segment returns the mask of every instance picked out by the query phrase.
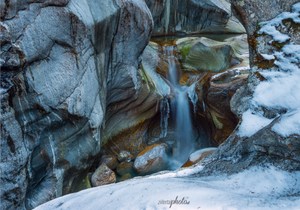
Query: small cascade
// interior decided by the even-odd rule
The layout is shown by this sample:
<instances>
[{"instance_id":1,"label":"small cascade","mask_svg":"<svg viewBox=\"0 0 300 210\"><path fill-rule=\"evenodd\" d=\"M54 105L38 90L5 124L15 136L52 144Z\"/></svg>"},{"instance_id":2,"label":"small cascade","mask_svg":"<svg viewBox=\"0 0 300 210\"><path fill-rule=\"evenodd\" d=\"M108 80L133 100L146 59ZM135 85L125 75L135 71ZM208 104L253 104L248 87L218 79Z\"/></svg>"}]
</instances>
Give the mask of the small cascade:
<instances>
[{"instance_id":1,"label":"small cascade","mask_svg":"<svg viewBox=\"0 0 300 210\"><path fill-rule=\"evenodd\" d=\"M192 123L192 113L190 109L189 98L194 103L194 108L198 98L194 91L195 85L189 86L181 86L179 82L180 69L177 65L178 61L175 55L175 46L164 46L164 53L167 59L168 63L168 73L167 78L172 86L174 97L171 99L170 108L173 122L174 120L175 134L175 142L173 148L173 156L172 167L177 168L181 166L188 158L191 153L195 150L195 145L196 135Z\"/></svg>"}]
</instances>

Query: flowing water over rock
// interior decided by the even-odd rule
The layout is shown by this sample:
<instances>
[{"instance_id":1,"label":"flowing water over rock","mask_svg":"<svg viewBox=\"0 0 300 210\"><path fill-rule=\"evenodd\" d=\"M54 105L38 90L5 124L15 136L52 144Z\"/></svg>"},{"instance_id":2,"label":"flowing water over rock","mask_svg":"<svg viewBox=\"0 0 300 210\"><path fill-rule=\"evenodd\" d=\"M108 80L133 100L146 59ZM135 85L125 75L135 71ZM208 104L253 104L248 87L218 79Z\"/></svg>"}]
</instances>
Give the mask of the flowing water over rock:
<instances>
[{"instance_id":1,"label":"flowing water over rock","mask_svg":"<svg viewBox=\"0 0 300 210\"><path fill-rule=\"evenodd\" d=\"M179 77L181 73L176 56L175 57L176 51L175 46L168 45L163 47L164 55L167 59L168 63L168 73L167 78L172 86L173 96L171 100L170 106L171 116L175 126L175 130L173 150L173 159L171 164L171 168L175 168L179 167L187 160L189 156L195 149L195 141L197 137L194 129L192 123L192 112L190 108L189 100L189 96L192 95L191 90L188 86L181 86L179 82Z\"/></svg>"}]
</instances>

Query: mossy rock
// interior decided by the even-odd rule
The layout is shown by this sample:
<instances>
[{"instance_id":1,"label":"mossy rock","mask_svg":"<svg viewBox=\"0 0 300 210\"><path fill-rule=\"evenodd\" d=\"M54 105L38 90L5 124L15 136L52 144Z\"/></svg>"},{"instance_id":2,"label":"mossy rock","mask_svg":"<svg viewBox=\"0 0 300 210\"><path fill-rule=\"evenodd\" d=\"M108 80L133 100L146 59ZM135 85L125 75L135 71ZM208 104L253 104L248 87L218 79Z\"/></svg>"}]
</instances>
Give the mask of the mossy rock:
<instances>
[{"instance_id":1,"label":"mossy rock","mask_svg":"<svg viewBox=\"0 0 300 210\"><path fill-rule=\"evenodd\" d=\"M232 39L222 42L216 41L208 38L202 37L191 37L187 38L179 39L176 44L178 49L181 54L182 64L183 68L187 70L207 71L216 72L220 72L227 69L232 66L240 63L241 59L239 58L239 54L245 51L243 48L247 48L247 45L240 44L242 41L238 42L238 40Z\"/></svg>"}]
</instances>

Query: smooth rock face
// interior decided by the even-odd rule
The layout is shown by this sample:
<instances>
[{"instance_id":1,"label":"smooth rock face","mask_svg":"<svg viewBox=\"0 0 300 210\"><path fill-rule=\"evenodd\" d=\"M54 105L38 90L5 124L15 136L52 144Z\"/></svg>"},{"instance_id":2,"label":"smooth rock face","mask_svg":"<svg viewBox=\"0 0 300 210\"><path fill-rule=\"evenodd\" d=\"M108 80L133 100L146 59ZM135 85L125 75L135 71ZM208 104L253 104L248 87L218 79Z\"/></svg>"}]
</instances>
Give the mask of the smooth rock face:
<instances>
[{"instance_id":1,"label":"smooth rock face","mask_svg":"<svg viewBox=\"0 0 300 210\"><path fill-rule=\"evenodd\" d=\"M230 102L233 96L239 88L246 84L248 75L248 71L233 70L218 74L213 76L208 79L204 77L205 79L198 82L203 84L201 89L197 89L198 97L203 103L198 104L198 118L202 125L208 126L206 129L210 131L210 135L211 141L213 145L217 146L224 142L232 133L236 127L239 121L237 115L231 111Z\"/></svg>"},{"instance_id":2,"label":"smooth rock face","mask_svg":"<svg viewBox=\"0 0 300 210\"><path fill-rule=\"evenodd\" d=\"M140 79L142 73L137 69L140 62L140 56L149 41L153 26L153 22L151 14L147 6L144 1L136 0L132 0L128 1L118 0L118 5L124 8L121 13L119 18L121 20L113 38L113 44L111 65L107 74L107 87L109 91L107 94L106 102L107 110L105 118L105 128L103 131L103 139L105 142L122 131L137 125L142 122L152 117L156 114L155 106L158 99L156 92L147 88L147 84Z\"/></svg>"},{"instance_id":3,"label":"smooth rock face","mask_svg":"<svg viewBox=\"0 0 300 210\"><path fill-rule=\"evenodd\" d=\"M180 39L176 41L177 47L182 56L182 61L183 67L187 70L207 71L216 72L224 71L229 69L229 67L235 66L243 62L245 67L248 54L248 47L246 42L245 35L235 37L226 39L222 41L218 41L204 37L189 37Z\"/></svg>"},{"instance_id":4,"label":"smooth rock face","mask_svg":"<svg viewBox=\"0 0 300 210\"><path fill-rule=\"evenodd\" d=\"M134 162L134 168L137 172L139 175L143 175L152 173L157 172L166 168L167 164L167 145L165 144L155 144L145 148L136 158Z\"/></svg>"},{"instance_id":5,"label":"smooth rock face","mask_svg":"<svg viewBox=\"0 0 300 210\"><path fill-rule=\"evenodd\" d=\"M231 10L230 3L225 0L203 0L199 1L189 0L146 0L146 2L151 11L154 21L154 31L153 35L158 35L190 33L202 33L206 32L221 33L227 32L232 33L244 33L245 31L243 27L235 17L231 15Z\"/></svg>"},{"instance_id":6,"label":"smooth rock face","mask_svg":"<svg viewBox=\"0 0 300 210\"><path fill-rule=\"evenodd\" d=\"M1 23L1 40L4 44L0 53L1 77L1 171L5 171L1 175L1 209L30 209L44 202L71 191L85 176L95 157L99 154L101 142L101 129L107 108L111 114L110 108L112 104L129 99L127 105L136 98L141 88L138 73L139 58L149 39L152 28L152 17L145 3L138 0L96 0L71 1L63 0L58 1L47 0L36 3L29 1L7 1L0 3ZM149 107L145 107L133 112L137 115ZM107 118L106 128L112 126ZM121 119L124 114L117 117Z\"/></svg>"},{"instance_id":7,"label":"smooth rock face","mask_svg":"<svg viewBox=\"0 0 300 210\"><path fill-rule=\"evenodd\" d=\"M104 185L114 183L116 182L116 176L114 172L104 164L101 164L96 170L92 176L91 179L92 186L95 187Z\"/></svg>"}]
</instances>

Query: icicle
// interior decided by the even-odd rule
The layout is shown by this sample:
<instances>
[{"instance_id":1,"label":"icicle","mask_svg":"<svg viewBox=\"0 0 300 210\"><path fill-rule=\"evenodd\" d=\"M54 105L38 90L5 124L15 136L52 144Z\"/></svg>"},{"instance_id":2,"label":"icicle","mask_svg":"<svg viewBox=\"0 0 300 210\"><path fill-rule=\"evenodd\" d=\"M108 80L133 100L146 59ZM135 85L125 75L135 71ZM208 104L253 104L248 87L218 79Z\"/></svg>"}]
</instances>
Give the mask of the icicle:
<instances>
[{"instance_id":1,"label":"icicle","mask_svg":"<svg viewBox=\"0 0 300 210\"><path fill-rule=\"evenodd\" d=\"M160 107L160 112L161 116L160 123L161 132L160 134L160 138L163 138L167 136L168 128L168 122L170 111L169 103L167 98L165 97L161 100Z\"/></svg>"},{"instance_id":2,"label":"icicle","mask_svg":"<svg viewBox=\"0 0 300 210\"><path fill-rule=\"evenodd\" d=\"M193 110L195 114L197 110L197 106L198 98L197 94L195 90L196 86L196 83L192 84L188 89L188 95L190 99L193 104L194 110Z\"/></svg>"},{"instance_id":3,"label":"icicle","mask_svg":"<svg viewBox=\"0 0 300 210\"><path fill-rule=\"evenodd\" d=\"M204 113L206 111L206 107L204 101L202 101L202 105Z\"/></svg>"}]
</instances>

